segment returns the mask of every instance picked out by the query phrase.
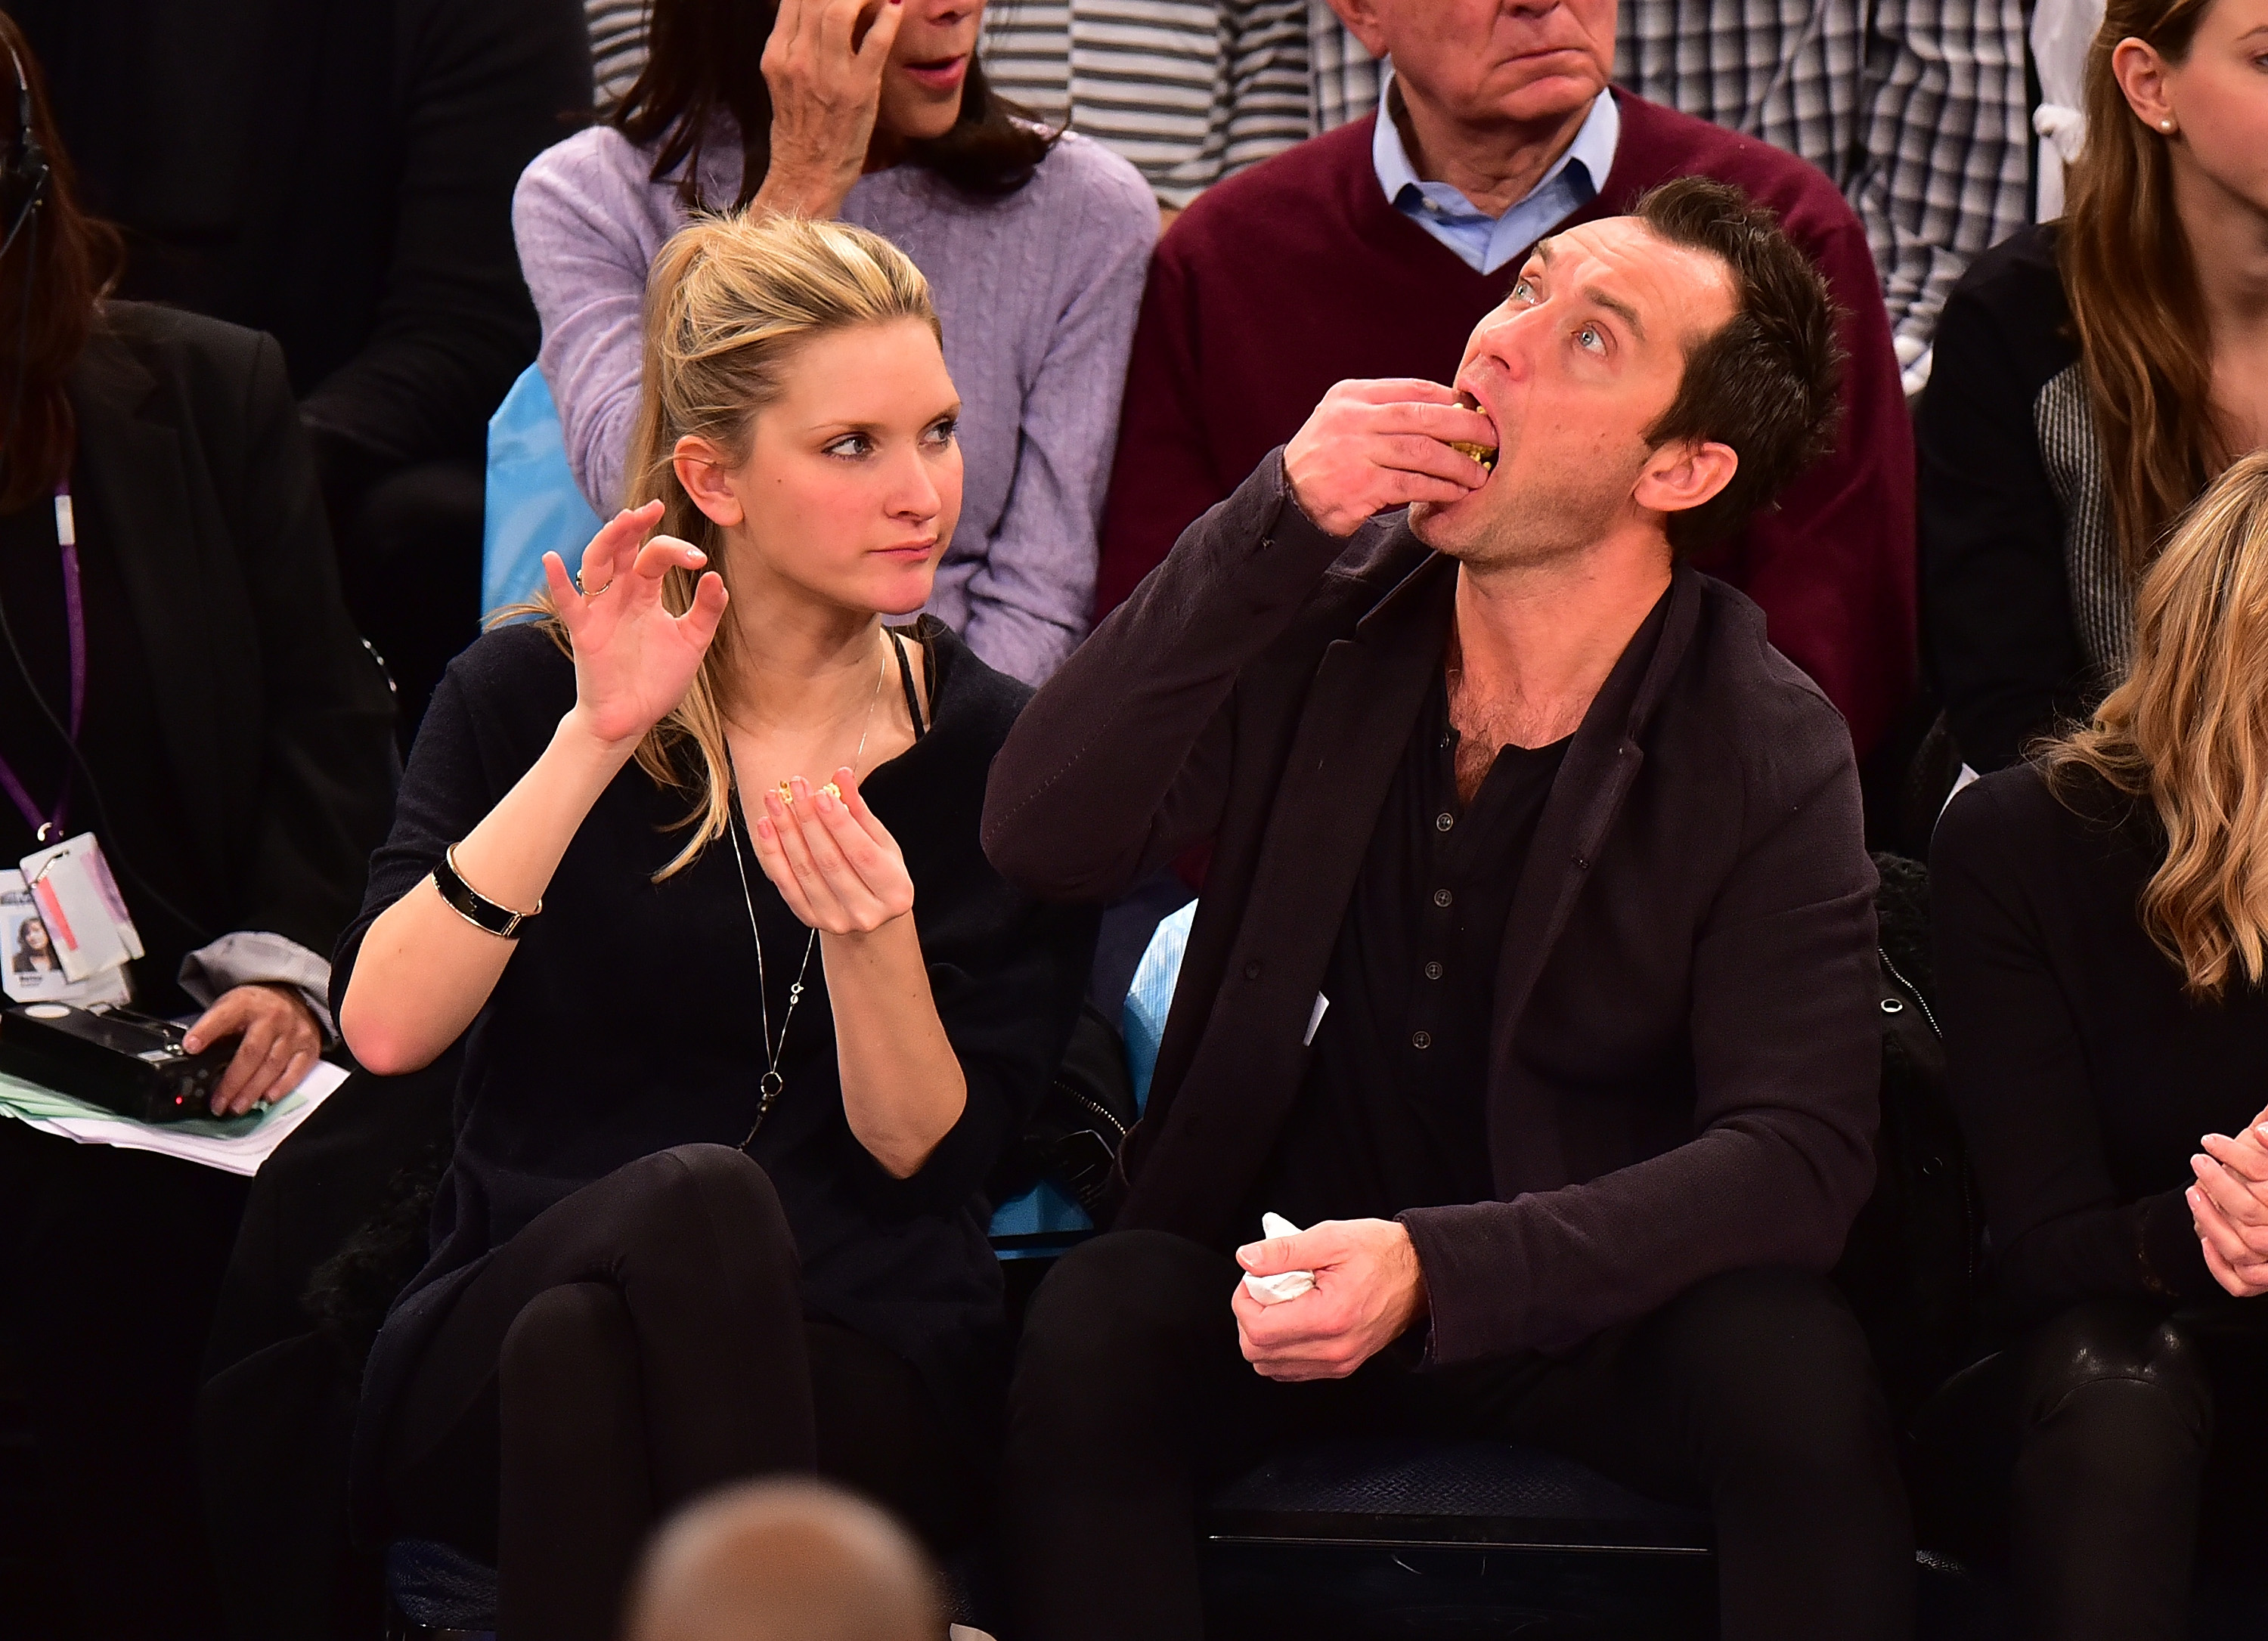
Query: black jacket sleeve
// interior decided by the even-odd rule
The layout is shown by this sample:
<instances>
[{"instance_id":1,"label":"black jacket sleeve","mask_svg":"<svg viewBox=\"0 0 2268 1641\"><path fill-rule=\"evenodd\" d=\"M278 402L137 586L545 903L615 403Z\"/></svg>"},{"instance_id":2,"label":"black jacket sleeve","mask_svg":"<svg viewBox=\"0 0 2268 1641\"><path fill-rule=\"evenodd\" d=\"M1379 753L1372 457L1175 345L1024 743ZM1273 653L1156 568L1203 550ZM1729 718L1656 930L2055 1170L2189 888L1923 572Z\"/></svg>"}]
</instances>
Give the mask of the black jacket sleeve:
<instances>
[{"instance_id":1,"label":"black jacket sleeve","mask_svg":"<svg viewBox=\"0 0 2268 1641\"><path fill-rule=\"evenodd\" d=\"M2217 1296L2180 1188L2126 1201L2113 1184L2091 1091L2090 1071L2078 1023L2049 960L2051 934L2030 891L2027 857L2044 845L2008 801L2003 778L1976 784L1955 798L1937 826L1932 847L1932 899L1940 1015L1948 1049L1949 1089L1984 1194L1998 1276L2007 1298L2026 1315L2043 1315L2088 1297Z\"/></svg>"},{"instance_id":2,"label":"black jacket sleeve","mask_svg":"<svg viewBox=\"0 0 2268 1641\"><path fill-rule=\"evenodd\" d=\"M1938 326L1932 376L1918 416L1924 651L1963 759L1982 773L2014 763L2027 741L2081 709L2088 669L2074 629L2062 542L2063 518L2040 455L2033 416L2037 392L2072 356L2055 331L2063 307L2050 253L2020 239L1981 259L1950 297Z\"/></svg>"},{"instance_id":3,"label":"black jacket sleeve","mask_svg":"<svg viewBox=\"0 0 2268 1641\"><path fill-rule=\"evenodd\" d=\"M394 703L378 664L352 626L341 593L313 470L278 347L264 335L252 350L242 408L246 456L232 520L261 655L260 682L268 731L235 927L274 931L314 951L324 952L355 911L371 851L386 834L399 769L394 738Z\"/></svg>"},{"instance_id":4,"label":"black jacket sleeve","mask_svg":"<svg viewBox=\"0 0 2268 1641\"><path fill-rule=\"evenodd\" d=\"M1329 567L1349 547L1312 524L1292 499L1278 451L1233 494L1190 526L1173 551L1045 683L1025 710L996 761L983 813L985 851L1010 882L1053 898L1109 900L1215 830L1226 797L1234 741L1230 703L1240 672L1287 629Z\"/></svg>"},{"instance_id":5,"label":"black jacket sleeve","mask_svg":"<svg viewBox=\"0 0 2268 1641\"><path fill-rule=\"evenodd\" d=\"M354 491L386 468L443 456L479 454L486 422L514 379L534 357L540 328L519 269L511 226L511 198L520 173L538 151L563 137L591 105L592 82L586 26L578 0L403 0L395 20L395 95L401 119L390 260L374 332L358 352L306 394L303 408L332 497Z\"/></svg>"}]
</instances>

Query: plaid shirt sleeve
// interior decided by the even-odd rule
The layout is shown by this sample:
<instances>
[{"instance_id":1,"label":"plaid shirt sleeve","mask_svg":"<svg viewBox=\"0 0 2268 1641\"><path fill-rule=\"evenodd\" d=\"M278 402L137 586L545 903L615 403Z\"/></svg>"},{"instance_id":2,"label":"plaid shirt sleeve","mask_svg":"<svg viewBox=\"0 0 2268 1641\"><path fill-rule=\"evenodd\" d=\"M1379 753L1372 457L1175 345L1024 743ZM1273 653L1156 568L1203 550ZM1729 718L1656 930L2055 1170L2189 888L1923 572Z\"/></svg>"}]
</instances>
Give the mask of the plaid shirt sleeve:
<instances>
[{"instance_id":1,"label":"plaid shirt sleeve","mask_svg":"<svg viewBox=\"0 0 2268 1641\"><path fill-rule=\"evenodd\" d=\"M1899 360L1910 394L1926 382L1935 325L1947 297L1971 259L2027 222L2029 160L2023 16L2020 0L1980 0L1973 5L1941 0L1877 0L1869 57L1862 164L1844 188L1864 224L1883 284Z\"/></svg>"},{"instance_id":2,"label":"plaid shirt sleeve","mask_svg":"<svg viewBox=\"0 0 2268 1641\"><path fill-rule=\"evenodd\" d=\"M2021 0L1624 0L1617 44L1617 78L1641 95L1772 143L1817 166L1843 190L1867 229L1909 392L1926 379L1930 341L1947 294L1971 258L2026 222L2029 155Z\"/></svg>"}]
</instances>

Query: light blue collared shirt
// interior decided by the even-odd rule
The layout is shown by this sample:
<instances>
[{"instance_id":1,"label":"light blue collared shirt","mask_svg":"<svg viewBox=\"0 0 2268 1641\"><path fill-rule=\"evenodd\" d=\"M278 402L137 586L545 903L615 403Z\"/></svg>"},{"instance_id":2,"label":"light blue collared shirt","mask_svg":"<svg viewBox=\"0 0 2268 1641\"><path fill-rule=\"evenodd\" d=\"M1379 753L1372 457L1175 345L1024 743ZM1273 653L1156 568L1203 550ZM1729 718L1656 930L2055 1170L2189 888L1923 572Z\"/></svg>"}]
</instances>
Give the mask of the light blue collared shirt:
<instances>
[{"instance_id":1,"label":"light blue collared shirt","mask_svg":"<svg viewBox=\"0 0 2268 1641\"><path fill-rule=\"evenodd\" d=\"M1495 218L1483 212L1453 185L1417 177L1391 110L1398 97L1391 86L1377 112L1373 149L1373 166L1388 201L1475 269L1486 275L1504 267L1559 222L1594 198L1611 169L1619 138L1619 113L1611 90L1600 92L1571 144L1526 196Z\"/></svg>"}]
</instances>

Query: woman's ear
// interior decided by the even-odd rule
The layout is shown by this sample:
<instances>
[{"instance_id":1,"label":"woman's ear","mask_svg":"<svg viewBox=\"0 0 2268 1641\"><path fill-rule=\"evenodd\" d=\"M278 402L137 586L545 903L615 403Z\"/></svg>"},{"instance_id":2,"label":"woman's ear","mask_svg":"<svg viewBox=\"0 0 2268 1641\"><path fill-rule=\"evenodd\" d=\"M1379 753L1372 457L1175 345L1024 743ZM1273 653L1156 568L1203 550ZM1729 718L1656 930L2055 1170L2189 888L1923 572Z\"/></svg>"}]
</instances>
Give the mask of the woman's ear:
<instances>
[{"instance_id":1,"label":"woman's ear","mask_svg":"<svg viewBox=\"0 0 2268 1641\"><path fill-rule=\"evenodd\" d=\"M1633 488L1632 499L1642 508L1664 514L1693 510L1714 497L1730 482L1737 469L1739 456L1729 445L1713 441L1684 440L1665 445L1653 453Z\"/></svg>"},{"instance_id":2,"label":"woman's ear","mask_svg":"<svg viewBox=\"0 0 2268 1641\"><path fill-rule=\"evenodd\" d=\"M687 435L678 441L673 451L673 466L680 483L698 509L715 524L725 528L738 527L745 519L745 509L733 486L723 453L706 439Z\"/></svg>"},{"instance_id":3,"label":"woman's ear","mask_svg":"<svg viewBox=\"0 0 2268 1641\"><path fill-rule=\"evenodd\" d=\"M2154 131L2170 136L2168 123L2176 119L2169 100L2165 65L2156 48L2138 38L2130 37L2120 41L2111 55L2111 70L2134 115Z\"/></svg>"}]
</instances>

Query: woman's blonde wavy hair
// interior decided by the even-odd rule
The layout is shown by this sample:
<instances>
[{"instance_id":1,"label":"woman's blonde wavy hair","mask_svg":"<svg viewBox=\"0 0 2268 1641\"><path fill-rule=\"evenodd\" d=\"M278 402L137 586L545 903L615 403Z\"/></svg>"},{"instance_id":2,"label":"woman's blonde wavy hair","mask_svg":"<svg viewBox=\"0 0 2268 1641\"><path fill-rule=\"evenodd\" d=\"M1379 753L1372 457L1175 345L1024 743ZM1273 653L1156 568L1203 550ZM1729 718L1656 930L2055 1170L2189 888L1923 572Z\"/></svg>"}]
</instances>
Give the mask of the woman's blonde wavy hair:
<instances>
[{"instance_id":1,"label":"woman's blonde wavy hair","mask_svg":"<svg viewBox=\"0 0 2268 1641\"><path fill-rule=\"evenodd\" d=\"M2048 777L2071 800L2070 778L2084 769L2128 797L2152 803L2167 841L2166 857L2141 892L2139 909L2145 930L2183 973L2191 996L2219 998L2237 969L2256 987L2268 972L2268 452L2235 462L2185 514L2141 583L2138 599L2136 650L2132 672L2099 707L2091 724L2040 748Z\"/></svg>"},{"instance_id":2,"label":"woman's blonde wavy hair","mask_svg":"<svg viewBox=\"0 0 2268 1641\"><path fill-rule=\"evenodd\" d=\"M838 222L740 212L698 218L675 234L657 254L649 276L641 401L624 475L624 506L659 498L665 505L657 530L702 548L731 592L732 570L723 532L695 504L676 476L673 453L688 435L707 440L735 468L748 459L755 413L782 394L787 365L806 345L824 335L864 325L912 320L942 335L926 278L904 254L876 234ZM655 876L658 882L684 869L731 826L731 769L722 705L741 639L730 618L722 624L685 698L641 740L636 762L659 784L692 792L686 847ZM673 569L663 584L666 607L680 614L691 605L697 577ZM532 609L551 619L555 638L568 642L547 596L508 615Z\"/></svg>"}]
</instances>

